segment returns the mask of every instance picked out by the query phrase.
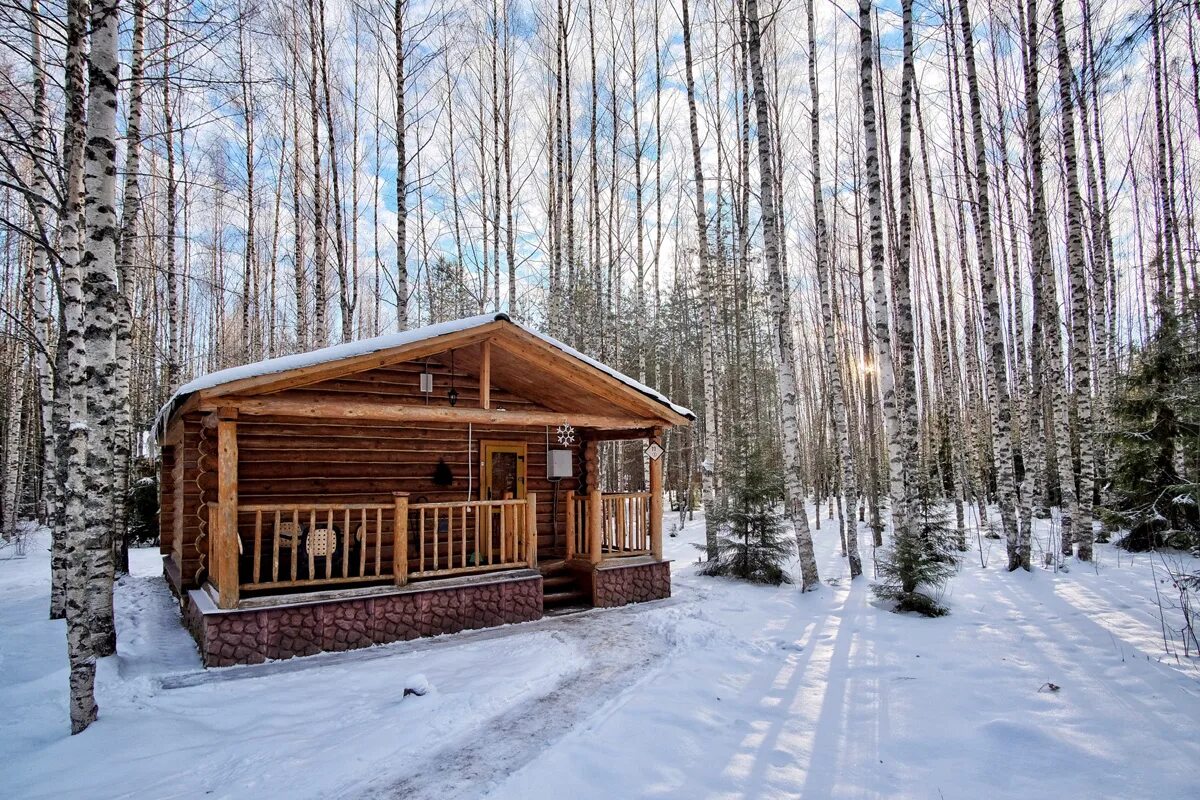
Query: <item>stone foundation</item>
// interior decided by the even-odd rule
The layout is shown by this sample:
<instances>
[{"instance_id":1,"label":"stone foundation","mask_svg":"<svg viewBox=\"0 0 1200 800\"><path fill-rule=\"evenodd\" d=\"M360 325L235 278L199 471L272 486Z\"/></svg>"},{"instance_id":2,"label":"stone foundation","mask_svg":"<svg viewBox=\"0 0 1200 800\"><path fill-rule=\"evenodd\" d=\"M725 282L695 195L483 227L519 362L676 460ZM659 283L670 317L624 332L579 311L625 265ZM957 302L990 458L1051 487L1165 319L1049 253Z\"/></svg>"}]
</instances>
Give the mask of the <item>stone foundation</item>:
<instances>
[{"instance_id":1,"label":"stone foundation","mask_svg":"<svg viewBox=\"0 0 1200 800\"><path fill-rule=\"evenodd\" d=\"M409 586L384 593L350 598L299 602L289 605L221 611L202 590L190 591L185 613L186 624L198 643L206 667L258 663L270 659L283 659L326 651L346 650L421 637L540 619L542 615L542 577L529 570L517 576L479 578Z\"/></svg>"},{"instance_id":2,"label":"stone foundation","mask_svg":"<svg viewBox=\"0 0 1200 800\"><path fill-rule=\"evenodd\" d=\"M670 597L670 562L635 559L629 559L630 564L619 561L608 562L596 568L593 575L593 605L598 608L614 607L636 602L642 602Z\"/></svg>"}]
</instances>

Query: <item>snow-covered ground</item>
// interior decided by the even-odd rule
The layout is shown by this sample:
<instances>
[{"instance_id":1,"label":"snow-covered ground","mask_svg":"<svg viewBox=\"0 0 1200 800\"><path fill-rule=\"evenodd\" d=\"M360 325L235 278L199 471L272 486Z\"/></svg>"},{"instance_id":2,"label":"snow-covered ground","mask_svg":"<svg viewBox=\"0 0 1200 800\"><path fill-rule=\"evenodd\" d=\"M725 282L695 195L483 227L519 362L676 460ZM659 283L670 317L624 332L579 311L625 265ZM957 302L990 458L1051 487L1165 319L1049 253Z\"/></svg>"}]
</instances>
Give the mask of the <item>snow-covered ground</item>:
<instances>
[{"instance_id":1,"label":"snow-covered ground","mask_svg":"<svg viewBox=\"0 0 1200 800\"><path fill-rule=\"evenodd\" d=\"M1096 568L1076 563L1070 572L1011 574L1002 570L1002 543L983 540L990 567L981 569L978 551L967 555L946 596L953 614L937 621L897 615L876 607L867 579L850 583L829 522L816 536L824 588L802 596L795 587L760 587L696 576L694 543L704 538L700 516L667 542L676 595L670 600L410 643L250 667L203 671L161 578L155 552L136 552L133 574L118 587L119 654L99 666L100 720L79 737L68 736L64 624L46 621L48 572L44 534L34 540L27 559L0 563L0 797L172 798L487 797L520 799L560 797L1200 798L1200 673L1195 664L1164 656L1151 559L1098 546ZM402 696L422 675L431 687L425 696Z\"/></svg>"}]
</instances>

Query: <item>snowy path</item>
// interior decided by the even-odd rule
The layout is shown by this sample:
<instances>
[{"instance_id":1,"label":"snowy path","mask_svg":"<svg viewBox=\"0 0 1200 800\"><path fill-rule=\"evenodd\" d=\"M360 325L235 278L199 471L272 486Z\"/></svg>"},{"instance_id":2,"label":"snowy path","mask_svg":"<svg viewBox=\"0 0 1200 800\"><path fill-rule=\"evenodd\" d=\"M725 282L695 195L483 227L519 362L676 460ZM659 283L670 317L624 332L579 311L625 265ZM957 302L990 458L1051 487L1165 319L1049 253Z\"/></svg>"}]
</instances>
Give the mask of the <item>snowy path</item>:
<instances>
[{"instance_id":1,"label":"snowy path","mask_svg":"<svg viewBox=\"0 0 1200 800\"><path fill-rule=\"evenodd\" d=\"M666 542L676 595L668 601L254 667L203 671L149 553L137 553L136 574L118 587L119 654L99 665L100 721L80 737L67 736L63 623L46 621L45 553L0 566L0 797L179 798L477 798L528 800L557 797L610 798L1133 798L1194 800L1200 796L1200 747L1194 734L1200 715L1200 672L1196 661L1165 656L1155 595L1161 573L1144 554L1133 559L1101 545L1098 568L1075 564L1069 573L1009 574L998 567L1001 544L985 541L989 569L970 553L948 590L949 618L927 620L887 613L873 602L868 581L848 582L829 524L816 534L823 589L803 596L793 587L760 587L697 576L693 543L704 536L699 518ZM401 687L417 672L433 687L425 697L402 698Z\"/></svg>"},{"instance_id":2,"label":"snowy path","mask_svg":"<svg viewBox=\"0 0 1200 800\"><path fill-rule=\"evenodd\" d=\"M551 745L594 716L602 716L611 705L654 673L670 646L645 628L641 616L654 606L560 617L549 621L556 639L574 641L581 649L587 664L582 669L563 676L549 692L490 721L485 730L471 732L463 741L429 756L402 780L343 795L347 797L400 798L407 800L473 798L501 783L509 774L537 758Z\"/></svg>"}]
</instances>

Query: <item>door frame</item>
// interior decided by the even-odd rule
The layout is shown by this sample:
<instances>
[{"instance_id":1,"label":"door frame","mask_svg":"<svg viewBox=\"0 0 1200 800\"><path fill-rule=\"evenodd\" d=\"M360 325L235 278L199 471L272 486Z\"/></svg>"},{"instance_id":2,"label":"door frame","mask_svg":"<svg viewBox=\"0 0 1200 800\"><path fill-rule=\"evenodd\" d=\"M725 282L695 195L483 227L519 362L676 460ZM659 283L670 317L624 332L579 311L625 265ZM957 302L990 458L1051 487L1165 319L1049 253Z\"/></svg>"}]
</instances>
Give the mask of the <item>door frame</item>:
<instances>
[{"instance_id":1,"label":"door frame","mask_svg":"<svg viewBox=\"0 0 1200 800\"><path fill-rule=\"evenodd\" d=\"M517 457L517 495L516 499L525 499L527 491L527 442L507 440L480 440L480 500L488 500L488 492L490 488L492 474L491 467L491 459L494 454L501 453L514 453Z\"/></svg>"}]
</instances>

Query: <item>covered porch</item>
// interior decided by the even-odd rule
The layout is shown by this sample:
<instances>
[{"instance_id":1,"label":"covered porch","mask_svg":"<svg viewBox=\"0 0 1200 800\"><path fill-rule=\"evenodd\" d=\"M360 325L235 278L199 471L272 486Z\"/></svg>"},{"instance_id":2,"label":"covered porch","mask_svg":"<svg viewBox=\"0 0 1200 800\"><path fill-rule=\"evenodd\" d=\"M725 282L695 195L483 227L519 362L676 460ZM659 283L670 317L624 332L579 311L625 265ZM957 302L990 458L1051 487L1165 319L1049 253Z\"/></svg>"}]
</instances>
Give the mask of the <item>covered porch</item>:
<instances>
[{"instance_id":1,"label":"covered porch","mask_svg":"<svg viewBox=\"0 0 1200 800\"><path fill-rule=\"evenodd\" d=\"M208 529L204 581L200 588L220 610L292 604L351 590L354 597L392 588L520 570L590 575L597 567L619 565L623 559L662 561L663 459L646 457L647 491L604 492L599 488L598 449L604 441L642 440L649 452L661 451L663 430L583 431L579 450L580 474L567 490L505 492L500 499L430 500L410 492L393 491L388 502L341 502L318 497L306 502L266 501L257 495L246 501L239 494L239 415L229 408L209 413L203 425L215 434L217 499L203 505ZM593 579L585 576L586 605L595 604Z\"/></svg>"}]
</instances>

